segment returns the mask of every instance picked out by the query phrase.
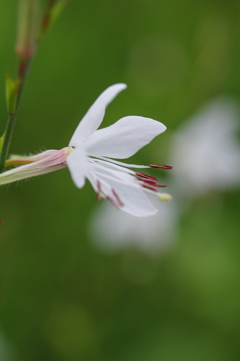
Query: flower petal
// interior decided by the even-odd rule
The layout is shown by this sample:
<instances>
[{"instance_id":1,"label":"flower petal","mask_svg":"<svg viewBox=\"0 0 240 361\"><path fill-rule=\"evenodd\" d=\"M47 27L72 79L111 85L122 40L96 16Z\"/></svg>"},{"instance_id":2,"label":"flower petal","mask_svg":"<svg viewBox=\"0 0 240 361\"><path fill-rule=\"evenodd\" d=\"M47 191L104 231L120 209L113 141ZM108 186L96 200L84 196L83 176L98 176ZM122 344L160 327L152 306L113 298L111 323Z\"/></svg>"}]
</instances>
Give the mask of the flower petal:
<instances>
[{"instance_id":1,"label":"flower petal","mask_svg":"<svg viewBox=\"0 0 240 361\"><path fill-rule=\"evenodd\" d=\"M83 148L81 147L77 147L77 148L73 150L71 154L67 157L66 162L68 166L73 181L78 188L82 188L84 186L85 182L85 178L86 178L88 173L91 173L91 165L89 161L88 160Z\"/></svg>"},{"instance_id":2,"label":"flower petal","mask_svg":"<svg viewBox=\"0 0 240 361\"><path fill-rule=\"evenodd\" d=\"M106 177L106 182L108 182L114 190L119 198L123 205L120 209L134 216L139 217L147 217L156 214L158 211L151 203L145 194L142 190L130 185L124 184L120 182L113 180L109 181ZM103 184L101 184L104 194L109 196L109 197L113 198L113 194L112 194L110 189ZM104 176L102 176L102 179L105 180Z\"/></svg>"},{"instance_id":3,"label":"flower petal","mask_svg":"<svg viewBox=\"0 0 240 361\"><path fill-rule=\"evenodd\" d=\"M88 138L85 144L86 150L87 153L94 156L102 156L122 159L127 158L133 155L141 148L150 142L153 138L166 130L166 126L161 123L152 119L138 116L127 116L119 120L114 124L108 127L98 130Z\"/></svg>"},{"instance_id":4,"label":"flower petal","mask_svg":"<svg viewBox=\"0 0 240 361\"><path fill-rule=\"evenodd\" d=\"M77 146L82 143L86 141L91 134L98 128L102 121L105 113L105 110L109 103L116 97L118 93L125 89L127 87L125 84L119 83L109 87L101 94L90 108L81 121L75 131L70 141L69 146Z\"/></svg>"}]
</instances>

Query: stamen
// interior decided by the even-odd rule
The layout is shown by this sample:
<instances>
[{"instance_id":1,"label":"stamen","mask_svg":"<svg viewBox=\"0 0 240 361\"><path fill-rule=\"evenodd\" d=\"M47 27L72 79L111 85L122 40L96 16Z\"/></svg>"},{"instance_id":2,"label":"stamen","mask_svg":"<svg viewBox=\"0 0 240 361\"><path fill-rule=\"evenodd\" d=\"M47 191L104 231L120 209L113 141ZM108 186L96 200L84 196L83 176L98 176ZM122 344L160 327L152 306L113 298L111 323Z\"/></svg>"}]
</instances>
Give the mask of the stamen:
<instances>
[{"instance_id":1,"label":"stamen","mask_svg":"<svg viewBox=\"0 0 240 361\"><path fill-rule=\"evenodd\" d=\"M116 192L112 187L112 192L115 197L116 198L118 203L120 207L124 206L124 205Z\"/></svg>"},{"instance_id":2,"label":"stamen","mask_svg":"<svg viewBox=\"0 0 240 361\"><path fill-rule=\"evenodd\" d=\"M147 184L157 187L165 187L168 185L166 184L160 184L154 181L150 180L143 180L139 178L138 179L142 181L146 184Z\"/></svg>"},{"instance_id":3,"label":"stamen","mask_svg":"<svg viewBox=\"0 0 240 361\"><path fill-rule=\"evenodd\" d=\"M123 166L122 166L112 163L99 159L95 158L89 158L91 162L93 162L95 166L99 167L100 168L105 170L107 166L107 169L116 170L122 172L131 174L135 174L135 172Z\"/></svg>"},{"instance_id":4,"label":"stamen","mask_svg":"<svg viewBox=\"0 0 240 361\"><path fill-rule=\"evenodd\" d=\"M121 162L111 159L112 158L102 157L98 156L97 159L101 159L107 162L115 164L123 167L130 168L149 168L149 166L141 165L129 164Z\"/></svg>"},{"instance_id":5,"label":"stamen","mask_svg":"<svg viewBox=\"0 0 240 361\"><path fill-rule=\"evenodd\" d=\"M99 203L102 199L102 194L101 196L102 193L101 188L101 184L99 180L97 178L97 183L96 181L97 185L98 192L97 195L97 200Z\"/></svg>"},{"instance_id":6,"label":"stamen","mask_svg":"<svg viewBox=\"0 0 240 361\"><path fill-rule=\"evenodd\" d=\"M172 166L164 165L156 165L150 164L149 167L154 168L170 169L172 169Z\"/></svg>"},{"instance_id":7,"label":"stamen","mask_svg":"<svg viewBox=\"0 0 240 361\"><path fill-rule=\"evenodd\" d=\"M155 192L158 192L158 190L152 186L151 186L147 184L143 183L142 185L141 183L142 187L146 188Z\"/></svg>"},{"instance_id":8,"label":"stamen","mask_svg":"<svg viewBox=\"0 0 240 361\"><path fill-rule=\"evenodd\" d=\"M129 187L143 188L144 192L151 193L157 195L159 195L157 187L167 186L166 185L157 183L157 178L148 175L143 173L136 172L132 178L129 173L129 178L125 177L123 173L113 170L107 169L106 167L102 167L95 170L95 176L93 183L95 186L97 192L99 192L99 188L97 188L97 179L101 180L101 185L105 185L108 189L109 188L114 196L114 198L106 194L106 192L101 191L102 197L108 199L115 207L119 208L123 205L118 202L119 196L114 194L110 186L111 182L110 181L114 181L123 184L131 186ZM106 181L102 178L103 176L106 180ZM98 175L101 178L97 178ZM103 175L103 170L105 171ZM109 183L108 182L109 179Z\"/></svg>"},{"instance_id":9,"label":"stamen","mask_svg":"<svg viewBox=\"0 0 240 361\"><path fill-rule=\"evenodd\" d=\"M106 199L110 201L117 209L120 209L120 207L118 203L112 198L110 196L106 196Z\"/></svg>"},{"instance_id":10,"label":"stamen","mask_svg":"<svg viewBox=\"0 0 240 361\"><path fill-rule=\"evenodd\" d=\"M153 185L156 187L167 187L167 184L161 184L157 183Z\"/></svg>"},{"instance_id":11,"label":"stamen","mask_svg":"<svg viewBox=\"0 0 240 361\"><path fill-rule=\"evenodd\" d=\"M159 197L161 201L166 202L167 202L171 200L172 200L172 196L166 193L159 193Z\"/></svg>"},{"instance_id":12,"label":"stamen","mask_svg":"<svg viewBox=\"0 0 240 361\"><path fill-rule=\"evenodd\" d=\"M156 181L157 181L157 178L154 177L143 173L136 172L135 174L139 177L141 177L149 179Z\"/></svg>"}]
</instances>

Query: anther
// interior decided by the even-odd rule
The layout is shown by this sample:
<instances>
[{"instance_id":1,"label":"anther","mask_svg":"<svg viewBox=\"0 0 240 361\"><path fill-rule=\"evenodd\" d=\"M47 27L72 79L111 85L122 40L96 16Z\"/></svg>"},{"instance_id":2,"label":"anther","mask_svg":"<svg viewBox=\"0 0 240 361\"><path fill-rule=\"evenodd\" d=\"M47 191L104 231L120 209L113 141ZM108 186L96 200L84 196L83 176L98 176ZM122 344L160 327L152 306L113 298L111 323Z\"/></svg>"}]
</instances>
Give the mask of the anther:
<instances>
[{"instance_id":1,"label":"anther","mask_svg":"<svg viewBox=\"0 0 240 361\"><path fill-rule=\"evenodd\" d=\"M143 173L136 172L136 174L135 172L136 176L149 179L152 180L157 181L157 178L154 177Z\"/></svg>"},{"instance_id":2,"label":"anther","mask_svg":"<svg viewBox=\"0 0 240 361\"><path fill-rule=\"evenodd\" d=\"M151 185L155 187L165 187L168 185L166 184L160 184L155 181L157 180L145 179L144 179L140 177L135 177L139 180L145 184Z\"/></svg>"},{"instance_id":3,"label":"anther","mask_svg":"<svg viewBox=\"0 0 240 361\"><path fill-rule=\"evenodd\" d=\"M156 182L148 180L145 180L144 183L147 184L151 185L155 187L167 187L167 184L160 184Z\"/></svg>"},{"instance_id":4,"label":"anther","mask_svg":"<svg viewBox=\"0 0 240 361\"><path fill-rule=\"evenodd\" d=\"M164 193L159 193L159 197L161 201L166 202L172 200L172 196L170 194Z\"/></svg>"},{"instance_id":5,"label":"anther","mask_svg":"<svg viewBox=\"0 0 240 361\"><path fill-rule=\"evenodd\" d=\"M164 165L156 165L150 164L149 167L154 168L170 169L172 169L172 166Z\"/></svg>"},{"instance_id":6,"label":"anther","mask_svg":"<svg viewBox=\"0 0 240 361\"><path fill-rule=\"evenodd\" d=\"M146 188L155 192L158 192L158 190L152 186L149 185L145 183L140 184L142 185L142 187Z\"/></svg>"}]
</instances>

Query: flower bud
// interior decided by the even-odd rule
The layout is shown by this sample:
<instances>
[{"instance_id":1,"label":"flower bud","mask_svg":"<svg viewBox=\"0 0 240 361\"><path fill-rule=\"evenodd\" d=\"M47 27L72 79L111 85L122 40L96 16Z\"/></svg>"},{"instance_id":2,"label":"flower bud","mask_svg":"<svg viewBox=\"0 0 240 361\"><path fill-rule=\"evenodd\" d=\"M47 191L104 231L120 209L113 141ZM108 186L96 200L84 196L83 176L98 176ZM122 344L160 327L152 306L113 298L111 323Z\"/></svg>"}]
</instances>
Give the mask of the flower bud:
<instances>
[{"instance_id":1,"label":"flower bud","mask_svg":"<svg viewBox=\"0 0 240 361\"><path fill-rule=\"evenodd\" d=\"M18 26L17 35L17 41L15 49L16 53L21 58L27 59L32 57L34 55L36 47L36 40L39 29L40 12L40 0L19 0Z\"/></svg>"},{"instance_id":2,"label":"flower bud","mask_svg":"<svg viewBox=\"0 0 240 361\"><path fill-rule=\"evenodd\" d=\"M10 167L14 166L15 168L4 172L0 174L0 185L11 183L17 181L31 177L37 176L55 171L67 167L66 160L72 148L66 147L60 150L48 150L33 156L21 156L15 155L9 158L5 163L5 167Z\"/></svg>"}]
</instances>

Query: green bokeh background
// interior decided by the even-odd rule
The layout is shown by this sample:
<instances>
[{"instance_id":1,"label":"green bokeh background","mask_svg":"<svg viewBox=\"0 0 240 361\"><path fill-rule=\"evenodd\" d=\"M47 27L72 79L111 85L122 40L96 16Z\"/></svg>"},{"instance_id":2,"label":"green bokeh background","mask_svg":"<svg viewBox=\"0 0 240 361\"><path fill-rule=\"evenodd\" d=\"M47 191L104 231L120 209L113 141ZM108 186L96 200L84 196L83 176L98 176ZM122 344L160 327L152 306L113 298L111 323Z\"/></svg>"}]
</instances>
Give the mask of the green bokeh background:
<instances>
[{"instance_id":1,"label":"green bokeh background","mask_svg":"<svg viewBox=\"0 0 240 361\"><path fill-rule=\"evenodd\" d=\"M115 255L105 255L94 249L87 235L87 226L90 215L96 205L95 194L88 183L81 191L76 189L69 175L68 170L64 170L1 188L0 193L1 200L0 217L4 222L0 229L0 328L14 349L15 360L20 361L101 361L159 361L236 361L240 359L240 225L239 218L240 192L217 193L212 197L199 198L192 204L190 212L180 220L180 239L172 250L152 258L134 249L123 250ZM240 4L238 0L176 0L86 1L72 0L66 8L41 46L33 63L24 95L11 146L11 153L27 154L46 149L59 149L68 145L69 140L80 119L98 95L108 86L117 82L126 82L129 88L119 95L109 107L103 126L109 125L124 115L137 114L161 120L169 130L134 157L138 163L165 163L169 150L169 140L172 132L204 103L217 95L229 95L240 100ZM17 1L0 0L0 126L3 133L7 117L5 102L4 84L6 71L14 74L17 61L13 51L16 33ZM135 282L125 268L136 271L144 269L152 274L149 279ZM159 153L153 152L158 144Z\"/></svg>"}]
</instances>

